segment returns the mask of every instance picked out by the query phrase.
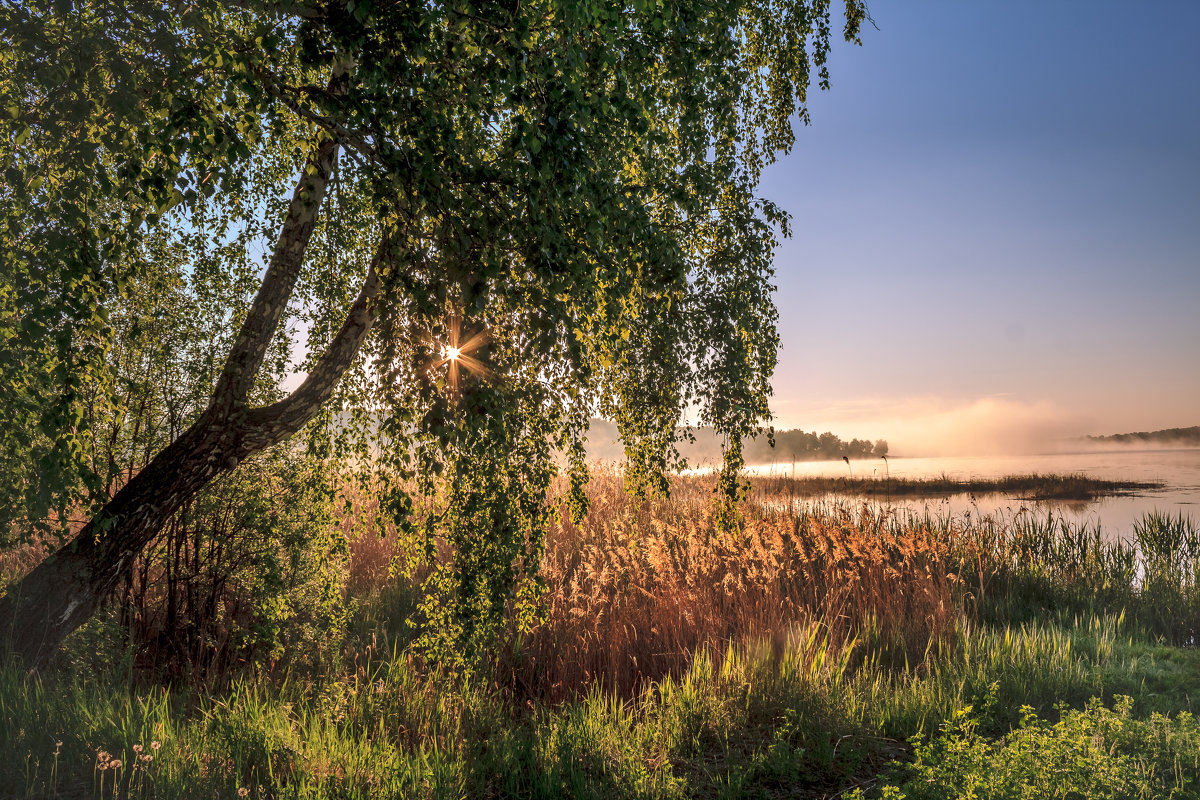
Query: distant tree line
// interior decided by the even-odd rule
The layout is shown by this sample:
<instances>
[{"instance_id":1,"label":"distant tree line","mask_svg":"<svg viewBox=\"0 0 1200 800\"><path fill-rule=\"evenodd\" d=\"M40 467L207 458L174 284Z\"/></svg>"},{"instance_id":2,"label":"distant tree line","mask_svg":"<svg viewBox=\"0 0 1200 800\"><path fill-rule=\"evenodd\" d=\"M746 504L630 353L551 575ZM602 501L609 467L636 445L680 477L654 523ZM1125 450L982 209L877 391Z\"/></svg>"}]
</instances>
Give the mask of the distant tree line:
<instances>
[{"instance_id":1,"label":"distant tree line","mask_svg":"<svg viewBox=\"0 0 1200 800\"><path fill-rule=\"evenodd\" d=\"M1110 444L1133 445L1141 444L1152 445L1200 446L1200 425L1187 428L1176 428L1166 429L1150 432L1136 432L1102 436L1089 436L1085 437L1088 442L1100 444Z\"/></svg>"},{"instance_id":2,"label":"distant tree line","mask_svg":"<svg viewBox=\"0 0 1200 800\"><path fill-rule=\"evenodd\" d=\"M788 461L794 458L799 461L838 460L843 458L858 459L879 458L888 454L888 443L881 439L874 442L856 438L846 442L831 432L816 433L797 429L774 432L775 447L771 447L767 437L761 436L746 444L746 463L761 463L775 461Z\"/></svg>"},{"instance_id":3,"label":"distant tree line","mask_svg":"<svg viewBox=\"0 0 1200 800\"><path fill-rule=\"evenodd\" d=\"M796 430L775 431L773 448L765 434L744 442L744 454L746 463L751 465L803 461L879 458L888 454L888 443L884 440L872 441L855 438L847 441L830 432L819 433ZM589 460L618 461L625 456L618 440L616 428L612 423L594 417L590 422L587 448ZM721 438L710 428L692 429L694 441L679 442L679 451L691 466L719 463L721 456Z\"/></svg>"}]
</instances>

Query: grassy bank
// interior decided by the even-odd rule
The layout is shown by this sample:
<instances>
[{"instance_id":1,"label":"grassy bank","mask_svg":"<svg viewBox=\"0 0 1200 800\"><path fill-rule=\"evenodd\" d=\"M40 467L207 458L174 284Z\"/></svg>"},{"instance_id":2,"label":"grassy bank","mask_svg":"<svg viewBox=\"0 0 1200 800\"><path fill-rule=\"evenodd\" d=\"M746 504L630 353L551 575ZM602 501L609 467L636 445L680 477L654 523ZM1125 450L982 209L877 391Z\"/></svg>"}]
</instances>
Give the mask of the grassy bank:
<instances>
[{"instance_id":1,"label":"grassy bank","mask_svg":"<svg viewBox=\"0 0 1200 800\"><path fill-rule=\"evenodd\" d=\"M376 568L397 541L370 539L352 542L351 621L339 632L341 655L322 667L276 673L248 667L220 684L161 684L123 660L116 619L99 619L75 637L59 667L32 678L10 667L0 670L0 797L829 797L853 793L899 797L1200 797L1200 733L1191 714L1200 690L1200 654L1194 646L1200 612L1200 530L1186 519L1149 516L1126 543L1106 543L1097 532L1051 518L1010 523L901 518L864 509L748 502L738 535L717 534L707 505L711 490L701 479L680 480L671 499L640 503L625 496L612 476L599 476L590 489L591 511L582 524L556 523L546 544L544 622L498 651L473 675L451 675L421 662L408 646L415 632L403 622L420 584Z\"/></svg>"},{"instance_id":2,"label":"grassy bank","mask_svg":"<svg viewBox=\"0 0 1200 800\"><path fill-rule=\"evenodd\" d=\"M1166 796L1175 788L1196 795L1200 737L1188 710L1200 664L1194 651L1163 649L1129 634L1118 617L1090 618L998 628L960 627L920 664L905 670L883 664L864 641L831 648L818 628L797 631L782 653L768 645L744 645L694 659L686 671L626 699L598 687L562 705L521 705L496 685L445 682L417 673L402 656L320 685L241 679L220 697L198 698L60 676L31 680L8 670L2 676L5 740L11 743L5 771L6 791L18 796L95 796L234 797L245 787L253 796L316 797L557 797L825 796L844 789L935 778L941 786L921 788L915 796L955 796L956 780L1007 750L1035 759L1031 738L1064 750L1090 727L1127 728L1116 742L1122 759L1146 749L1155 763L1144 767L1144 796ZM1102 742L1086 759L1103 768L1122 764ZM936 752L954 751L964 772L957 775ZM916 766L899 767L913 756L909 739L916 736Z\"/></svg>"}]
</instances>

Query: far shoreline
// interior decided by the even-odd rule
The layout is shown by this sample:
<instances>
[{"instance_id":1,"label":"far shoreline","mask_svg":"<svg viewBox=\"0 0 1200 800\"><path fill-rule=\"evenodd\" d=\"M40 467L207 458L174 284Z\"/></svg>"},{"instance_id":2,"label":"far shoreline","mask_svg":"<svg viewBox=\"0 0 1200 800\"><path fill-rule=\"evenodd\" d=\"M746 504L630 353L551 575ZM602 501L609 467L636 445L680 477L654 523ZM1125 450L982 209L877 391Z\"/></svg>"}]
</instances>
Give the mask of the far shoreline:
<instances>
[{"instance_id":1,"label":"far shoreline","mask_svg":"<svg viewBox=\"0 0 1200 800\"><path fill-rule=\"evenodd\" d=\"M984 478L959 479L945 475L929 478L881 477L851 477L764 475L747 475L752 490L766 496L784 495L806 497L835 494L871 497L885 495L893 497L926 498L962 495L1003 495L1025 500L1074 500L1089 501L1104 497L1132 495L1165 488L1167 482L1098 479L1082 474L1027 473L988 479Z\"/></svg>"}]
</instances>

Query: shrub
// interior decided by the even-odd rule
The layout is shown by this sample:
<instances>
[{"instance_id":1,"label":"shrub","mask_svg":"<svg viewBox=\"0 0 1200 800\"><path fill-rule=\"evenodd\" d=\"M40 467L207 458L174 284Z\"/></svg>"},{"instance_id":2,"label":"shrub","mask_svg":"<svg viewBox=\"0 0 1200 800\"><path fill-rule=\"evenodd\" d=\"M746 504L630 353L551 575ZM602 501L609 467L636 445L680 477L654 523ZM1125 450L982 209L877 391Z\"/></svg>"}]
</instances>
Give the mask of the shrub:
<instances>
[{"instance_id":1,"label":"shrub","mask_svg":"<svg viewBox=\"0 0 1200 800\"><path fill-rule=\"evenodd\" d=\"M954 798L985 800L1076 798L1127 800L1133 798L1200 798L1200 724L1189 712L1180 712L1173 718L1154 713L1148 720L1132 716L1133 700L1122 696L1110 709L1094 698L1083 710L1062 709L1059 721L1052 724L1025 707L1019 727L999 740L990 740L978 734L978 718L971 706L962 707L935 737L915 743L915 762L878 790L881 796L917 800L948 800Z\"/></svg>"}]
</instances>

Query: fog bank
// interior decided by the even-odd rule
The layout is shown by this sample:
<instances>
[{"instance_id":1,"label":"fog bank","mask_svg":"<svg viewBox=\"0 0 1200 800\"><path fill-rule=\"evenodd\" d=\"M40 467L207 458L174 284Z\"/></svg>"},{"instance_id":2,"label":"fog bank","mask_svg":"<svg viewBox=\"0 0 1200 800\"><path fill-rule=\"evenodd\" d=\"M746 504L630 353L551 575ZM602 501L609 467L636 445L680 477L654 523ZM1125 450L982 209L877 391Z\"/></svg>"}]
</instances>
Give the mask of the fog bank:
<instances>
[{"instance_id":1,"label":"fog bank","mask_svg":"<svg viewBox=\"0 0 1200 800\"><path fill-rule=\"evenodd\" d=\"M1095 419L1047 401L1027 402L1001 396L990 396L968 401L950 401L940 398L907 398L889 401L871 400L826 410L810 423L800 419L795 421L796 427L828 429L844 437L886 438L893 456L925 456L1014 455L1067 452L1080 447L1079 437L1095 431ZM792 419L787 426L776 422L776 427L791 427Z\"/></svg>"}]
</instances>

